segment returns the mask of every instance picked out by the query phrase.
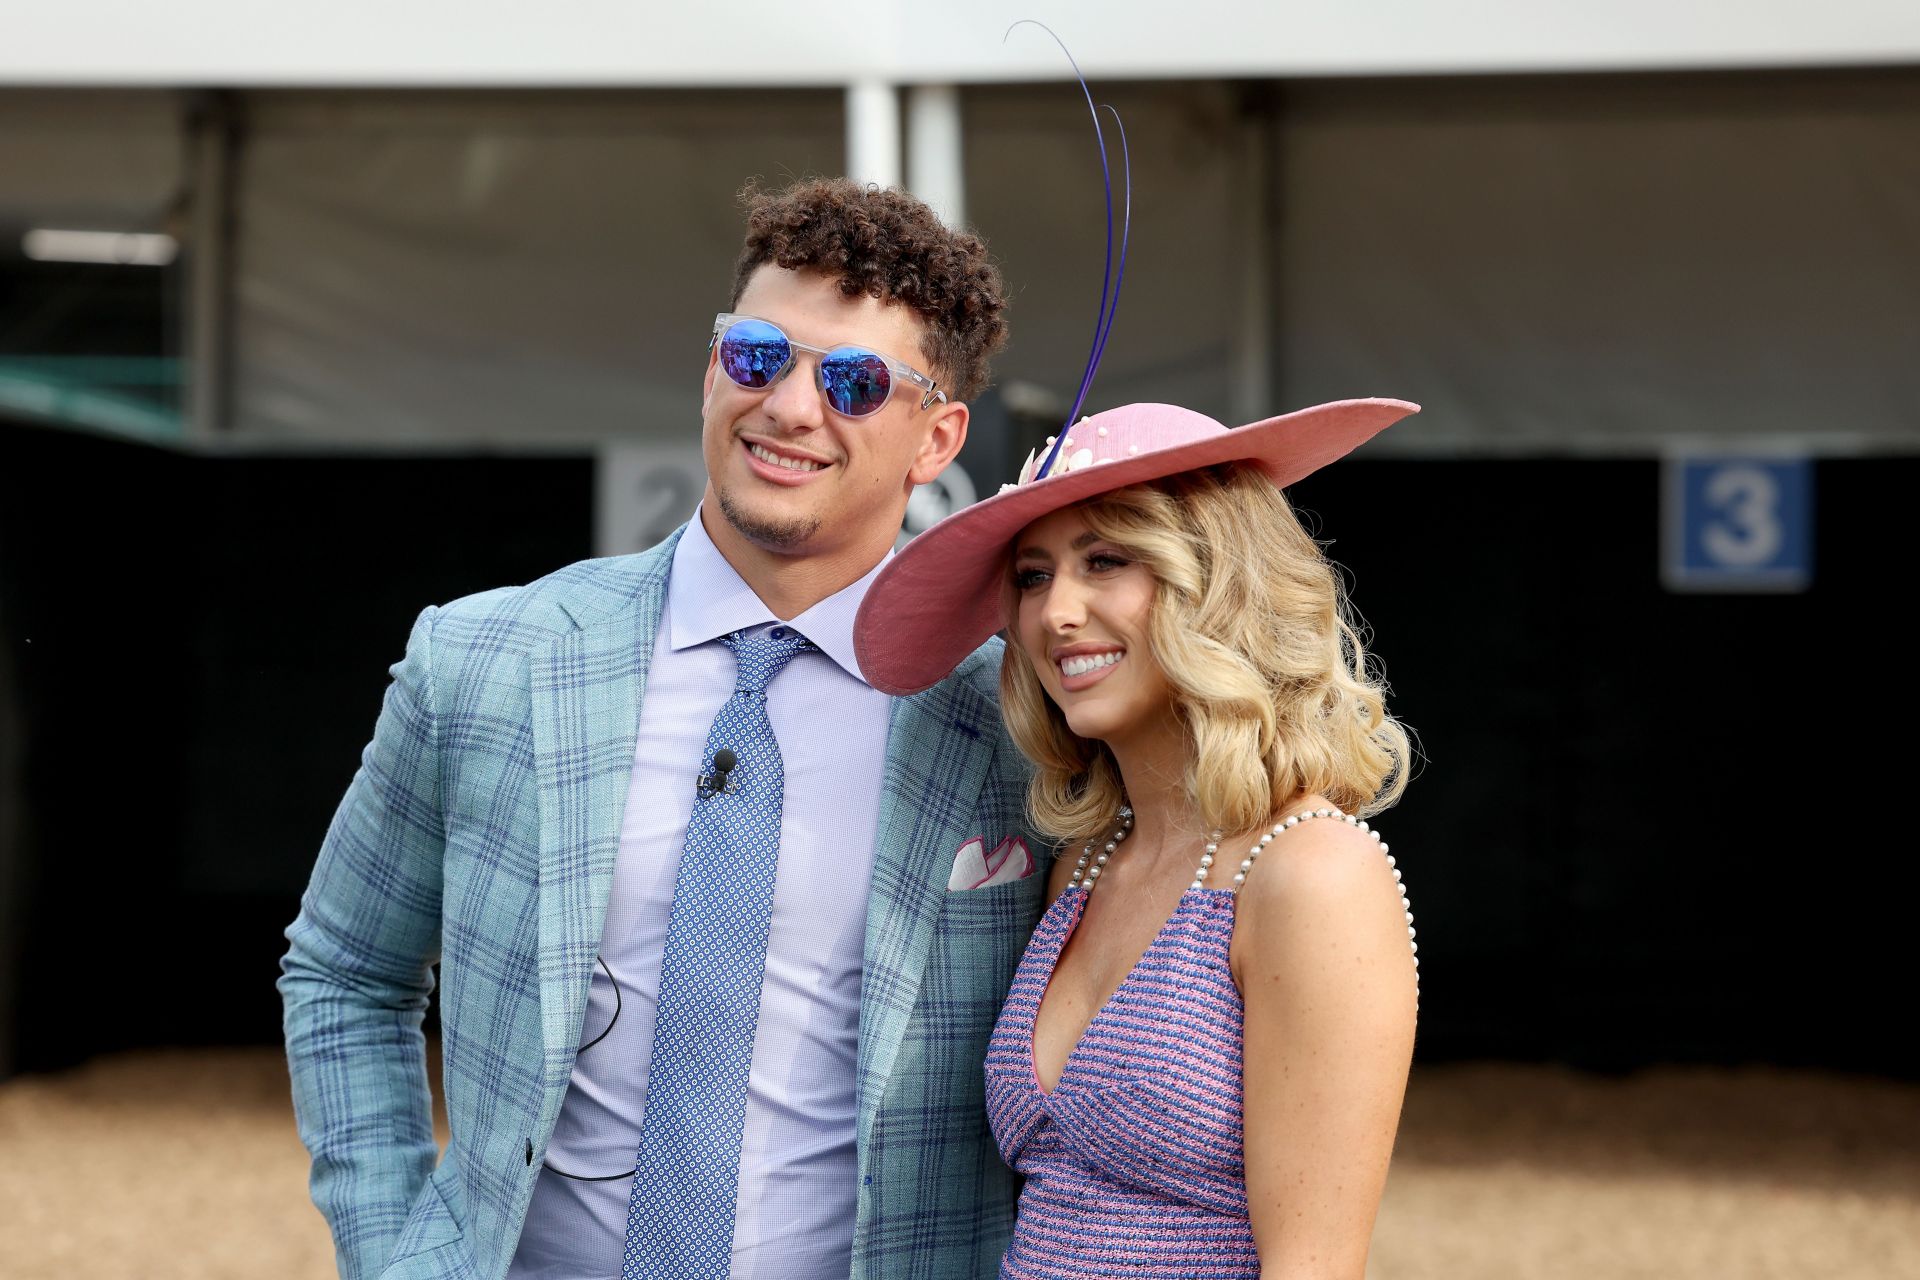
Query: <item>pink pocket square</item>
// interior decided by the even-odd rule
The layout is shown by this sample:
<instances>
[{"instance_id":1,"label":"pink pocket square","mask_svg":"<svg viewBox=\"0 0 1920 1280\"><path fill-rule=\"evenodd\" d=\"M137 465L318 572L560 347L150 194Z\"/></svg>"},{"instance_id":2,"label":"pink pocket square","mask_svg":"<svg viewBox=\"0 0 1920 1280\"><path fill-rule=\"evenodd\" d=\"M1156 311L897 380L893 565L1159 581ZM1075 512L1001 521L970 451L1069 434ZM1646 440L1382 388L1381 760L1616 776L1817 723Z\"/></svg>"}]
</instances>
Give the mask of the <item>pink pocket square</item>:
<instances>
[{"instance_id":1,"label":"pink pocket square","mask_svg":"<svg viewBox=\"0 0 1920 1280\"><path fill-rule=\"evenodd\" d=\"M1023 839L1014 836L1004 839L989 853L983 837L975 837L964 843L958 852L948 885L950 891L984 888L1026 878L1036 870L1034 860Z\"/></svg>"}]
</instances>

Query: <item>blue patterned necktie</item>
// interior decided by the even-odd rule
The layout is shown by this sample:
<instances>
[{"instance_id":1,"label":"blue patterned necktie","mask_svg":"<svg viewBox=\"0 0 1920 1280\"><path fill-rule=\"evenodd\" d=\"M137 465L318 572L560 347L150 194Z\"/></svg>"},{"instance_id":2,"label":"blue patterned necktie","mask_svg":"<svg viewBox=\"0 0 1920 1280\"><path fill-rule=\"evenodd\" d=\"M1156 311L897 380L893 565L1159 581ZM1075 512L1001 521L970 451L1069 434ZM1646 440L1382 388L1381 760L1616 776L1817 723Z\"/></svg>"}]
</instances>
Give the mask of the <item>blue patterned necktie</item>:
<instances>
[{"instance_id":1,"label":"blue patterned necktie","mask_svg":"<svg viewBox=\"0 0 1920 1280\"><path fill-rule=\"evenodd\" d=\"M698 797L687 830L664 951L653 1045L621 1273L622 1280L722 1280L729 1274L749 1071L764 973L781 830L784 770L766 707L766 686L796 655L814 647L790 627L778 626L757 637L735 632L723 638L737 660L735 691L716 715L703 756L703 773L711 773L716 753L727 748L737 757L725 791Z\"/></svg>"}]
</instances>

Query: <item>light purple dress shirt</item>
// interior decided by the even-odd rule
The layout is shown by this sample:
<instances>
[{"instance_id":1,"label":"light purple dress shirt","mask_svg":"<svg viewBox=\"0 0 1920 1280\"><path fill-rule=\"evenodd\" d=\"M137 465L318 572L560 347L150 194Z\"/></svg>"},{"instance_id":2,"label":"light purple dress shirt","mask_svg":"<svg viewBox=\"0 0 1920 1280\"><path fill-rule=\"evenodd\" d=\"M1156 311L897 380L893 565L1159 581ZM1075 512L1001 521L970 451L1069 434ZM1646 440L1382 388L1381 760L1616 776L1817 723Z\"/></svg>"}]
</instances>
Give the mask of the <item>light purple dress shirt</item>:
<instances>
[{"instance_id":1,"label":"light purple dress shirt","mask_svg":"<svg viewBox=\"0 0 1920 1280\"><path fill-rule=\"evenodd\" d=\"M731 1275L739 1280L842 1280L849 1273L856 1204L855 1083L863 943L891 701L861 679L851 643L854 617L876 569L788 623L820 648L797 657L768 687L768 714L780 745L786 785L768 957L748 1086ZM578 1182L553 1171L596 1177L632 1170L639 1142L662 958L678 867L709 729L735 684L735 662L719 636L773 626L778 621L717 550L697 514L676 548L646 685L612 891L581 1040L579 1053L508 1280L618 1280L632 1178Z\"/></svg>"}]
</instances>

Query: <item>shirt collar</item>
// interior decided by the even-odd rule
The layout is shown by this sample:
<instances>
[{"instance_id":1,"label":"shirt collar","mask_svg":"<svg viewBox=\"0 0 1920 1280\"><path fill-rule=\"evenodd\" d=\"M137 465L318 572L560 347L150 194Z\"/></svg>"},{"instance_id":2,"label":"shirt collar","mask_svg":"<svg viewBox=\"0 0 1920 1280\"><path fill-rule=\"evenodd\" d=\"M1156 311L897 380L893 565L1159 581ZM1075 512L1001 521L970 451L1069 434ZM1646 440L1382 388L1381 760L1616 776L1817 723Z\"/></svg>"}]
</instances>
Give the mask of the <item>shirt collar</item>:
<instances>
[{"instance_id":1,"label":"shirt collar","mask_svg":"<svg viewBox=\"0 0 1920 1280\"><path fill-rule=\"evenodd\" d=\"M675 550L667 591L669 642L675 652L715 640L726 634L777 622L776 618L713 543L697 510ZM866 683L857 663L853 642L854 621L860 605L874 578L892 554L892 550L865 575L788 622L850 675Z\"/></svg>"}]
</instances>

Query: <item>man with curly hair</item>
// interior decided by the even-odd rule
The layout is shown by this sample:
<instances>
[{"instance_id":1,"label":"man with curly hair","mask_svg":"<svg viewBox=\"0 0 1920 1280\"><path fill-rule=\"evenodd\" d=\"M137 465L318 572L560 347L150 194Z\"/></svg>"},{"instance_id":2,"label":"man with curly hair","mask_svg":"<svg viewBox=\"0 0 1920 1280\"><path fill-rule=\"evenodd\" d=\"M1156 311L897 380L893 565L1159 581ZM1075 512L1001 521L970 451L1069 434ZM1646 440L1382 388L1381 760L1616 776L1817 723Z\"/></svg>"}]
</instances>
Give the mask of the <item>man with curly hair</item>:
<instances>
[{"instance_id":1,"label":"man with curly hair","mask_svg":"<svg viewBox=\"0 0 1920 1280\"><path fill-rule=\"evenodd\" d=\"M900 529L909 494L953 460L1005 329L1003 288L982 244L905 194L822 179L746 195L749 228L727 309L713 320L700 402L708 483L696 517L659 546L425 610L416 623L361 766L327 834L282 967L288 1046L300 1131L313 1157L312 1184L346 1277L670 1278L991 1275L1010 1231L1016 1187L986 1128L981 1067L987 1036L1041 902L1043 847L1024 824L1025 765L998 717L996 640L927 693L893 701L866 684L852 653L852 619ZM436 1163L421 1025L437 965L448 1146Z\"/></svg>"}]
</instances>

